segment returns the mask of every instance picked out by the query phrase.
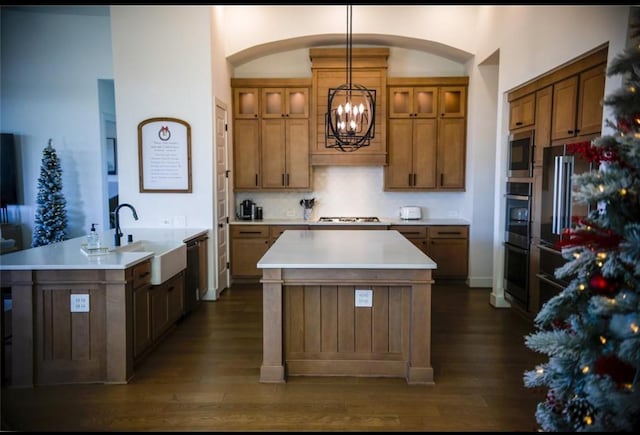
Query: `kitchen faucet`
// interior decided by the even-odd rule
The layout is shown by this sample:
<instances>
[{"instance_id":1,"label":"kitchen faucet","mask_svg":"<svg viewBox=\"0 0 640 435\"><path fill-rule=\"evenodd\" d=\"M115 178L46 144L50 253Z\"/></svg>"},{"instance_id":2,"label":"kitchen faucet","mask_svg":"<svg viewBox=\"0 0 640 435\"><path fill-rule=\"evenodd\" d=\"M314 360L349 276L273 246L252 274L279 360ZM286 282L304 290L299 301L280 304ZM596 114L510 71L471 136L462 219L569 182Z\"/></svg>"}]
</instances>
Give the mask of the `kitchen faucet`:
<instances>
[{"instance_id":1,"label":"kitchen faucet","mask_svg":"<svg viewBox=\"0 0 640 435\"><path fill-rule=\"evenodd\" d=\"M115 226L114 242L114 246L121 246L121 241L122 233L120 228L119 219L119 210L123 207L127 207L131 209L135 220L138 220L137 212L133 206L127 203L123 203L118 205L115 209L113 213L114 214Z\"/></svg>"}]
</instances>

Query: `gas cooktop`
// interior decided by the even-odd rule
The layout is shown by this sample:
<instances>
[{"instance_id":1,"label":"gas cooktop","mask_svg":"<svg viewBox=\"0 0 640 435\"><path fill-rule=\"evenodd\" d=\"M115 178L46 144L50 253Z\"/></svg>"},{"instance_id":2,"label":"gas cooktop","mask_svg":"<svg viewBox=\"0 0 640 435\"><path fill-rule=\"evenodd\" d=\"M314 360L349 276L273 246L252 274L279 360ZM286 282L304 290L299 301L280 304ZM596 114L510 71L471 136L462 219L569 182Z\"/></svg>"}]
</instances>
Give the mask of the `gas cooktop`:
<instances>
[{"instance_id":1,"label":"gas cooktop","mask_svg":"<svg viewBox=\"0 0 640 435\"><path fill-rule=\"evenodd\" d=\"M375 222L381 222L377 217L320 217L318 221L321 222L326 222L349 223L354 223Z\"/></svg>"}]
</instances>

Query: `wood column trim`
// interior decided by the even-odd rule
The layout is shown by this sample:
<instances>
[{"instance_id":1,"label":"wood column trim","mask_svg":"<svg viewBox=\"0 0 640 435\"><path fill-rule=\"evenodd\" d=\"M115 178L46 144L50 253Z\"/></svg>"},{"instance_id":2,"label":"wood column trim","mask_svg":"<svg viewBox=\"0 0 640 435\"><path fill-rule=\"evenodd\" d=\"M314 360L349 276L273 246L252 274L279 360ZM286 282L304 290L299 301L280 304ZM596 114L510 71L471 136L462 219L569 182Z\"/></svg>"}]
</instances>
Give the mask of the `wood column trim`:
<instances>
[{"instance_id":1,"label":"wood column trim","mask_svg":"<svg viewBox=\"0 0 640 435\"><path fill-rule=\"evenodd\" d=\"M285 383L285 375L283 355L283 302L282 269L263 269L263 360L260 371L260 382L267 383Z\"/></svg>"}]
</instances>

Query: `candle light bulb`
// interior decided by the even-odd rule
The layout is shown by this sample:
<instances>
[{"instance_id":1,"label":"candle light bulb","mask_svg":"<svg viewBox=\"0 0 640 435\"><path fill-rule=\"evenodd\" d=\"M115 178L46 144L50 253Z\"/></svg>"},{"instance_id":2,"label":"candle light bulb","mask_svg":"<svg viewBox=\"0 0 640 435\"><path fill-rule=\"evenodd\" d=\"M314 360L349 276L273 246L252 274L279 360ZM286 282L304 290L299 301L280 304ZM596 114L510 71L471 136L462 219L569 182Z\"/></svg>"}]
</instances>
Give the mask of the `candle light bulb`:
<instances>
[{"instance_id":1,"label":"candle light bulb","mask_svg":"<svg viewBox=\"0 0 640 435\"><path fill-rule=\"evenodd\" d=\"M351 111L351 105L349 101L347 101L345 105L345 111L346 113L350 113Z\"/></svg>"}]
</instances>

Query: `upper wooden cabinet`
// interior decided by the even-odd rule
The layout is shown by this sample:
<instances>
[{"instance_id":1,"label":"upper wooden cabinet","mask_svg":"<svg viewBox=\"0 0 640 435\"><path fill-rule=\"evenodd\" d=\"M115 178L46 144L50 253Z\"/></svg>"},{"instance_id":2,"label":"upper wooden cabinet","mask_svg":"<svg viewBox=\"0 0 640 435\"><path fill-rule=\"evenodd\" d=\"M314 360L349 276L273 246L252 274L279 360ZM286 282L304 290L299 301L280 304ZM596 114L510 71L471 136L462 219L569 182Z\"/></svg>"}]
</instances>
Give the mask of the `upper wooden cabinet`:
<instances>
[{"instance_id":1,"label":"upper wooden cabinet","mask_svg":"<svg viewBox=\"0 0 640 435\"><path fill-rule=\"evenodd\" d=\"M358 165L381 166L387 164L387 137L386 133L387 109L387 58L389 54L389 48L353 48L352 75L352 84L358 84L375 91L375 135L368 146L361 148L354 152L346 152L326 147L325 130L329 88L336 88L348 81L345 65L346 49L311 48L309 52L312 65L311 144L311 165L330 165L353 166Z\"/></svg>"},{"instance_id":2,"label":"upper wooden cabinet","mask_svg":"<svg viewBox=\"0 0 640 435\"><path fill-rule=\"evenodd\" d=\"M440 118L462 118L466 116L466 86L443 86L439 88L439 112L438 114Z\"/></svg>"},{"instance_id":3,"label":"upper wooden cabinet","mask_svg":"<svg viewBox=\"0 0 640 435\"><path fill-rule=\"evenodd\" d=\"M262 118L308 118L309 114L309 88L263 88L261 96L262 107L261 112Z\"/></svg>"},{"instance_id":4,"label":"upper wooden cabinet","mask_svg":"<svg viewBox=\"0 0 640 435\"><path fill-rule=\"evenodd\" d=\"M311 190L311 181L309 159L310 124L309 115L309 96L311 83L309 79L231 79L234 92L233 164L234 168L234 190Z\"/></svg>"},{"instance_id":5,"label":"upper wooden cabinet","mask_svg":"<svg viewBox=\"0 0 640 435\"><path fill-rule=\"evenodd\" d=\"M438 111L438 87L389 87L389 118L436 118Z\"/></svg>"},{"instance_id":6,"label":"upper wooden cabinet","mask_svg":"<svg viewBox=\"0 0 640 435\"><path fill-rule=\"evenodd\" d=\"M422 78L388 78L389 83L388 164L384 169L384 187L385 191L441 190L460 191L465 189L466 121L466 91L469 77L438 77Z\"/></svg>"},{"instance_id":7,"label":"upper wooden cabinet","mask_svg":"<svg viewBox=\"0 0 640 435\"><path fill-rule=\"evenodd\" d=\"M260 88L234 88L233 93L234 97L233 102L233 107L234 119L258 119L260 111L260 103L259 105L260 92Z\"/></svg>"},{"instance_id":8,"label":"upper wooden cabinet","mask_svg":"<svg viewBox=\"0 0 640 435\"><path fill-rule=\"evenodd\" d=\"M550 146L551 138L552 99L553 95L553 88L551 85L539 90L535 94L535 123L534 146L534 166L542 166L543 152L544 148Z\"/></svg>"},{"instance_id":9,"label":"upper wooden cabinet","mask_svg":"<svg viewBox=\"0 0 640 435\"><path fill-rule=\"evenodd\" d=\"M530 94L513 101L510 104L510 108L509 129L512 130L534 125L535 119L535 112L536 96L534 92Z\"/></svg>"},{"instance_id":10,"label":"upper wooden cabinet","mask_svg":"<svg viewBox=\"0 0 640 435\"><path fill-rule=\"evenodd\" d=\"M604 91L606 72L606 64L601 64L579 74L570 77L558 82L553 85L553 106L551 140L561 140L600 132L602 121L602 100L604 96Z\"/></svg>"}]
</instances>

